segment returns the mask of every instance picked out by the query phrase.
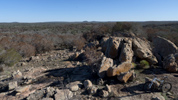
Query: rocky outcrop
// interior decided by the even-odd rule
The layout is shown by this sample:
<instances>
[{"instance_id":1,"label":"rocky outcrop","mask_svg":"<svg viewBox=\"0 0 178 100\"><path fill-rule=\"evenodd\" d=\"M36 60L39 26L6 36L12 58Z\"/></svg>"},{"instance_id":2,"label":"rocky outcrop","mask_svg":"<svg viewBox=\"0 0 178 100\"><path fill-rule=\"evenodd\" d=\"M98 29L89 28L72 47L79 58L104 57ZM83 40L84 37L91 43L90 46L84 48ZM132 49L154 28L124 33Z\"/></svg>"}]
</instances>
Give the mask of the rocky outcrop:
<instances>
[{"instance_id":1,"label":"rocky outcrop","mask_svg":"<svg viewBox=\"0 0 178 100\"><path fill-rule=\"evenodd\" d=\"M177 72L178 70L178 53L174 54L171 54L166 57L165 58L163 61L163 68L170 72Z\"/></svg>"},{"instance_id":2,"label":"rocky outcrop","mask_svg":"<svg viewBox=\"0 0 178 100\"><path fill-rule=\"evenodd\" d=\"M98 71L98 76L102 78L104 78L106 75L106 73L109 68L113 66L113 60L110 58L103 57L100 67Z\"/></svg>"},{"instance_id":3,"label":"rocky outcrop","mask_svg":"<svg viewBox=\"0 0 178 100\"><path fill-rule=\"evenodd\" d=\"M134 67L134 65L133 64L128 62L125 62L121 64L116 67L110 67L107 72L107 76L110 77L114 76L119 75L122 73L128 72L130 69Z\"/></svg>"},{"instance_id":4,"label":"rocky outcrop","mask_svg":"<svg viewBox=\"0 0 178 100\"><path fill-rule=\"evenodd\" d=\"M132 44L132 43L131 39L125 38L127 39L124 39L125 44L124 42L123 44L121 52L119 59L120 62L130 62L131 64L134 53L133 55Z\"/></svg>"},{"instance_id":5,"label":"rocky outcrop","mask_svg":"<svg viewBox=\"0 0 178 100\"><path fill-rule=\"evenodd\" d=\"M118 47L122 47L119 45L121 45L121 41L124 39L117 37L114 37L110 38L104 43L102 47L103 47L103 51L105 52L106 57L114 59L119 56L120 48Z\"/></svg>"},{"instance_id":6,"label":"rocky outcrop","mask_svg":"<svg viewBox=\"0 0 178 100\"><path fill-rule=\"evenodd\" d=\"M103 38L102 42L101 43L103 44L101 44L103 52L104 52L106 57L114 59L119 59L119 61L120 63L125 62L132 62L133 56L135 56L139 58L139 59L143 59L147 60L150 64L156 64L158 62L155 56L153 55L152 50L152 49L149 42L145 39L145 40L138 38L134 37L136 38L120 37L110 37L109 39L107 38Z\"/></svg>"},{"instance_id":7,"label":"rocky outcrop","mask_svg":"<svg viewBox=\"0 0 178 100\"><path fill-rule=\"evenodd\" d=\"M103 37L101 41L100 42L102 49L103 52L105 52L107 48L107 39L108 41L109 37Z\"/></svg>"},{"instance_id":8,"label":"rocky outcrop","mask_svg":"<svg viewBox=\"0 0 178 100\"><path fill-rule=\"evenodd\" d=\"M134 38L133 41L133 49L135 56L139 57L138 58L147 60L150 64L154 64L158 63L158 62L155 56L153 55L152 50L152 49L149 42L147 40L143 40L139 38Z\"/></svg>"},{"instance_id":9,"label":"rocky outcrop","mask_svg":"<svg viewBox=\"0 0 178 100\"><path fill-rule=\"evenodd\" d=\"M178 47L172 42L171 41L161 37L157 36L158 37L153 38L154 50L154 52L158 54L159 55L164 58L165 57L169 55L169 54L173 54L177 52L178 51Z\"/></svg>"}]
</instances>

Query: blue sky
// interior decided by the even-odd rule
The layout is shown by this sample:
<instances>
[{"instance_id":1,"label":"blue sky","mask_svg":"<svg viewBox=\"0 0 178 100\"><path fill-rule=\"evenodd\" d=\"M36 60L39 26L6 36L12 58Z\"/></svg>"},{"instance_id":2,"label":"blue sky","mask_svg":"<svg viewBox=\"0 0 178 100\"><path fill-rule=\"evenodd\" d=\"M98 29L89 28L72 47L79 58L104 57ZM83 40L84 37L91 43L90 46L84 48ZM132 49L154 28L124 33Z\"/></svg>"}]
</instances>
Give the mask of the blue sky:
<instances>
[{"instance_id":1,"label":"blue sky","mask_svg":"<svg viewBox=\"0 0 178 100\"><path fill-rule=\"evenodd\" d=\"M57 21L178 21L178 0L0 0L0 22L36 22Z\"/></svg>"}]
</instances>

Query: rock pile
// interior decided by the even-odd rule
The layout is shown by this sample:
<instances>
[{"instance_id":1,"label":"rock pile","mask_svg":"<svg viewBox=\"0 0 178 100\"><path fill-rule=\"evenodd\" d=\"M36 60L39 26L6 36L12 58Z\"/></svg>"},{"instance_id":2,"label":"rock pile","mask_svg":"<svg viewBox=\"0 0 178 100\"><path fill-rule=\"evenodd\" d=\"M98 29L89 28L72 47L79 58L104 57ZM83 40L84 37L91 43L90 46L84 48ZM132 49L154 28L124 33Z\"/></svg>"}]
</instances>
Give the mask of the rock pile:
<instances>
[{"instance_id":1,"label":"rock pile","mask_svg":"<svg viewBox=\"0 0 178 100\"><path fill-rule=\"evenodd\" d=\"M103 78L107 76L108 77L118 76L117 77L117 79L123 82L127 82L131 77L134 78L135 76L135 74L133 70L131 69L135 66L134 65L132 62L136 63L142 60L146 61L151 65L157 64L159 60L159 63L163 61L164 63L164 65L163 67L168 71L173 72L177 72L178 70L177 59L177 54L174 53L178 52L178 48L175 44L168 40L161 37L158 37L154 38L153 43L154 49L151 48L153 48L151 44L148 40L139 38L137 37L127 38L129 37L105 37L100 41L101 45L104 56L99 67L98 74L99 77ZM168 55L170 54L175 54L173 55Z\"/></svg>"},{"instance_id":2,"label":"rock pile","mask_svg":"<svg viewBox=\"0 0 178 100\"><path fill-rule=\"evenodd\" d=\"M149 42L145 40L135 37L134 38L122 37L109 37L111 38L104 37L101 42L101 44L102 50L105 56L103 58L100 65L98 73L98 76L102 78L107 77L105 76L110 77L117 76L117 79L122 82L126 83L127 81L132 79L136 76L134 70L131 69L134 68L134 64L131 62L134 62L134 59L142 59L147 60L152 66L152 64L156 64L158 62L155 56L153 55L152 50L152 49Z\"/></svg>"},{"instance_id":3,"label":"rock pile","mask_svg":"<svg viewBox=\"0 0 178 100\"><path fill-rule=\"evenodd\" d=\"M178 70L178 53L174 54L171 54L166 57L165 58L163 62L163 68L170 72L177 72Z\"/></svg>"}]
</instances>

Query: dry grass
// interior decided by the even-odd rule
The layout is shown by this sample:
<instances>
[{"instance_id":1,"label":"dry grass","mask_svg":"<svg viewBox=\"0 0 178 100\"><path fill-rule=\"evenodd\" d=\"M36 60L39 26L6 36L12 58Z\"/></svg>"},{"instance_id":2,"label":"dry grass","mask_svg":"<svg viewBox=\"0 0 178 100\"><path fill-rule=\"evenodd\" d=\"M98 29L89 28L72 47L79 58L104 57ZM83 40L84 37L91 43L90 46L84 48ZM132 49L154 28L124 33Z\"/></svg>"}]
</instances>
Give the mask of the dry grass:
<instances>
[{"instance_id":1,"label":"dry grass","mask_svg":"<svg viewBox=\"0 0 178 100\"><path fill-rule=\"evenodd\" d=\"M95 72L93 73L97 72L99 67L101 63L102 57L103 56L102 52L98 51L94 48L87 48L85 53L86 59L88 65L91 66L92 72Z\"/></svg>"}]
</instances>

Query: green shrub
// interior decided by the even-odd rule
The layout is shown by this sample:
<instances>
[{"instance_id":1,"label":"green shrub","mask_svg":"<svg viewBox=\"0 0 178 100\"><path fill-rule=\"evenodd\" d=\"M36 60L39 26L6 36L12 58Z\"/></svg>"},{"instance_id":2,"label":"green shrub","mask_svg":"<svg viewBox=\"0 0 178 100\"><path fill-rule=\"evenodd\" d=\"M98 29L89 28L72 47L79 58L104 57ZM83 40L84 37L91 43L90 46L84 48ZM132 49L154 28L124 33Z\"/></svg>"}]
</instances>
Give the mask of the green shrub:
<instances>
[{"instance_id":1,"label":"green shrub","mask_svg":"<svg viewBox=\"0 0 178 100\"><path fill-rule=\"evenodd\" d=\"M132 64L134 67L134 68L138 65L136 63L132 62Z\"/></svg>"},{"instance_id":2,"label":"green shrub","mask_svg":"<svg viewBox=\"0 0 178 100\"><path fill-rule=\"evenodd\" d=\"M19 61L20 61L21 57L22 56L13 49L8 49L6 52L0 55L0 63L3 63L8 66L12 66Z\"/></svg>"},{"instance_id":3,"label":"green shrub","mask_svg":"<svg viewBox=\"0 0 178 100\"><path fill-rule=\"evenodd\" d=\"M141 60L140 63L140 67L145 68L149 68L149 62L145 60Z\"/></svg>"}]
</instances>

